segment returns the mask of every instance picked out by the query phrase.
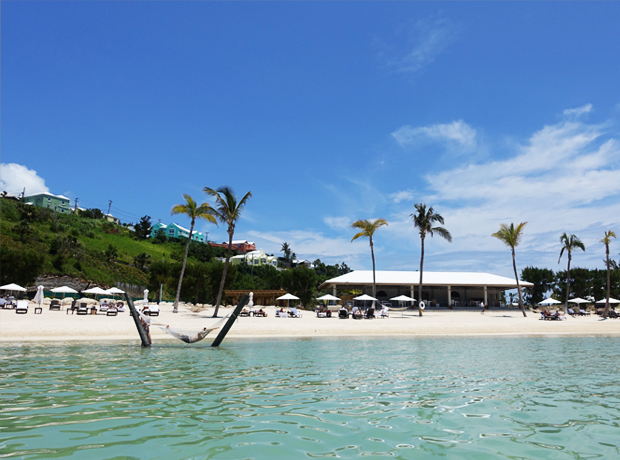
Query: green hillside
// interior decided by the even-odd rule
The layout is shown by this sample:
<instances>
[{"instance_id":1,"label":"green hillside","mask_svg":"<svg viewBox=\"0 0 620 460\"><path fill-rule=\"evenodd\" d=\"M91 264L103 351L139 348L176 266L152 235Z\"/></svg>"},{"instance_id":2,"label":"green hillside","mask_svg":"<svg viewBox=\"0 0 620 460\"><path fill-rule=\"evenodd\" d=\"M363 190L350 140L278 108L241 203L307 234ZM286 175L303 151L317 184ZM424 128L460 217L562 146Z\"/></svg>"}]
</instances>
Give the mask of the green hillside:
<instances>
[{"instance_id":1,"label":"green hillside","mask_svg":"<svg viewBox=\"0 0 620 460\"><path fill-rule=\"evenodd\" d=\"M186 240L167 240L162 234L155 238L146 238L149 232L138 225L135 232L127 226L113 224L102 219L100 210L89 210L78 215L62 214L46 209L23 204L14 200L0 198L0 284L13 282L30 287L40 275L68 276L105 287L119 284L146 287L153 292L159 292L160 285L164 286L163 300L173 300L176 292ZM298 268L280 271L273 267L230 266L226 281L226 289L286 289L302 298L306 305L311 304L322 281L350 271L346 264L328 266L316 260L316 269ZM215 258L225 256L225 249L212 247L203 243L191 242L188 261L183 281L181 300L211 304L217 293L224 265Z\"/></svg>"}]
</instances>

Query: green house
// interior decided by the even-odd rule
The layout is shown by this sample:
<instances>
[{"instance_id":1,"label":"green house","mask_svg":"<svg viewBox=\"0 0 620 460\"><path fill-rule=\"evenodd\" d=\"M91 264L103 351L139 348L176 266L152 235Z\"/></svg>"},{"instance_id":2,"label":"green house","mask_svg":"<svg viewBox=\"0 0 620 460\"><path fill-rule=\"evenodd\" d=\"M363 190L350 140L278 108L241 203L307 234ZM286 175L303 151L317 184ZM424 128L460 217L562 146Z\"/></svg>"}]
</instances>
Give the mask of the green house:
<instances>
[{"instance_id":1,"label":"green house","mask_svg":"<svg viewBox=\"0 0 620 460\"><path fill-rule=\"evenodd\" d=\"M64 213L68 213L70 208L70 199L62 195L54 195L48 192L42 192L42 193L26 196L22 200L27 204L31 204L38 207L51 209L57 212Z\"/></svg>"}]
</instances>

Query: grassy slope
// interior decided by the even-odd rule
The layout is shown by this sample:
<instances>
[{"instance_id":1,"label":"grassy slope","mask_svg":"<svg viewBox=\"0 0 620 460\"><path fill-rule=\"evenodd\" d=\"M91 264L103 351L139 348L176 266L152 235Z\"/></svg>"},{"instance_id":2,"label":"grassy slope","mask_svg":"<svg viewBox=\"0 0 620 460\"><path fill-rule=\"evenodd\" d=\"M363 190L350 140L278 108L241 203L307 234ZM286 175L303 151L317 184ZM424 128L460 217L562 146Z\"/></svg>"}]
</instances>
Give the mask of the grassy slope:
<instances>
[{"instance_id":1,"label":"grassy slope","mask_svg":"<svg viewBox=\"0 0 620 460\"><path fill-rule=\"evenodd\" d=\"M66 275L91 281L96 284L111 285L120 281L127 283L143 285L147 284L147 274L133 266L133 258L140 253L148 253L151 257L151 261L160 261L165 257L168 261L172 252L179 251L179 243L152 244L150 240L137 240L132 237L130 231L124 227L107 224L103 221L45 212L34 221L29 222L28 226L33 232L21 241L15 227L21 219L17 203L0 198L0 244L16 250L30 249L46 256L42 273L50 275ZM83 246L83 256L77 269L75 265L76 260L69 254L61 270L54 268L52 261L54 257L50 252L53 240L74 236ZM109 262L104 254L110 245L114 246L119 254L116 262ZM110 233L111 229L119 233Z\"/></svg>"}]
</instances>

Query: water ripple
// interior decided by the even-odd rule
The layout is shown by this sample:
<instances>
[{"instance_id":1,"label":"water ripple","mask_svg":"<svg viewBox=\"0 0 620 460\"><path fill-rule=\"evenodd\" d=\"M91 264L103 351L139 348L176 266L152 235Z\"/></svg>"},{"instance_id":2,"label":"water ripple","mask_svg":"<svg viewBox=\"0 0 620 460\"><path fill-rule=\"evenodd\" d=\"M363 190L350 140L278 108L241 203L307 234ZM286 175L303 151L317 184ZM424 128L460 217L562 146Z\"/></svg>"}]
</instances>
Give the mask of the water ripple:
<instances>
[{"instance_id":1,"label":"water ripple","mask_svg":"<svg viewBox=\"0 0 620 460\"><path fill-rule=\"evenodd\" d=\"M424 339L261 340L231 341L220 349L164 345L142 350L133 343L4 345L0 361L0 457L40 458L65 457L90 459L129 458L176 458L219 459L396 457L405 459L434 456L456 458L494 458L503 455L512 458L619 458L620 385L613 370L618 369L620 346L614 338Z\"/></svg>"}]
</instances>

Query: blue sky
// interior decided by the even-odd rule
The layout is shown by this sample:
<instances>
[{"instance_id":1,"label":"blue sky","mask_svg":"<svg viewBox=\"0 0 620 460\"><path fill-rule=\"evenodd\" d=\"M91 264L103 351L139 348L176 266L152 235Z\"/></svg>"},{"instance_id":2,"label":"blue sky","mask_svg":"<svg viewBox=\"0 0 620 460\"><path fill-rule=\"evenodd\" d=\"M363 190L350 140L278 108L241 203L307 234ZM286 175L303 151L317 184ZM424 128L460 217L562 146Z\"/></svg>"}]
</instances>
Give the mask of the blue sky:
<instances>
[{"instance_id":1,"label":"blue sky","mask_svg":"<svg viewBox=\"0 0 620 460\"><path fill-rule=\"evenodd\" d=\"M572 232L583 239L588 251L574 256L573 266L603 268L604 248L598 241L607 229L620 234L620 38L620 2L546 2L2 2L2 189L14 193L44 190L78 199L80 206L107 209L124 221L135 222L142 216L189 224L169 211L187 192L200 201L208 200L201 188L230 185L240 196L249 190L254 194L237 228L236 238L254 241L268 253L277 253L286 240L299 256L364 269L372 267L367 241L349 242L355 232L348 226L356 219L386 218L391 225L376 232L375 246L378 269L412 270L419 266L419 237L409 218L417 201L436 207L454 237L451 245L438 238L427 240L425 269L486 271L511 276L510 250L490 236L503 223L528 221L517 255L518 264L558 269L559 235ZM225 241L225 228L199 224L212 241ZM617 260L620 240L611 247Z\"/></svg>"}]
</instances>

